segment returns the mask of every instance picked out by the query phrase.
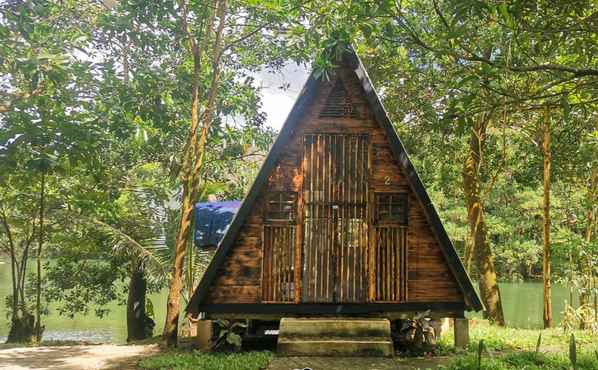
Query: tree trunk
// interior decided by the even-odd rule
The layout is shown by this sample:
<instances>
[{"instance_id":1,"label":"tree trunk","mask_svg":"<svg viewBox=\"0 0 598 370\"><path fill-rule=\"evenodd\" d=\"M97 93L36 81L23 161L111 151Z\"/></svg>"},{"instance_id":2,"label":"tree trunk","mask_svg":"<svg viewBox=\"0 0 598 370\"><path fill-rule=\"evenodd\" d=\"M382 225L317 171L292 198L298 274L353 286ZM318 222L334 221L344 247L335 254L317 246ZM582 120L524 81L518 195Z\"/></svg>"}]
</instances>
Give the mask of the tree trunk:
<instances>
[{"instance_id":1,"label":"tree trunk","mask_svg":"<svg viewBox=\"0 0 598 370\"><path fill-rule=\"evenodd\" d=\"M470 231L468 244L469 250L465 260L474 258L479 274L479 287L482 301L486 309L485 314L491 323L503 326L505 325L500 292L497 279L492 252L487 240L487 228L485 222L483 200L481 196L481 187L480 170L482 163L482 156L484 147L487 123L490 117L486 115L480 119L474 122L470 136L468 154L464 164L463 175L463 188L467 205L468 220Z\"/></svg>"},{"instance_id":2,"label":"tree trunk","mask_svg":"<svg viewBox=\"0 0 598 370\"><path fill-rule=\"evenodd\" d=\"M195 246L192 240L189 240L187 244L187 260L186 277L186 281L185 283L187 290L186 298L189 302L194 292L195 286L194 284L195 278L194 264L195 258L195 254L194 250ZM197 334L197 321L192 319L189 315L187 315L181 332L183 336L191 337L195 337ZM198 222L198 220L194 218L194 222Z\"/></svg>"},{"instance_id":3,"label":"tree trunk","mask_svg":"<svg viewBox=\"0 0 598 370\"><path fill-rule=\"evenodd\" d=\"M34 333L34 316L27 311L23 310L21 316L14 318L11 321L10 331L9 332L6 343L28 343L32 342L33 337Z\"/></svg>"},{"instance_id":4,"label":"tree trunk","mask_svg":"<svg viewBox=\"0 0 598 370\"><path fill-rule=\"evenodd\" d=\"M17 255L16 250L15 243L12 237L12 234L5 211L2 204L0 204L0 211L2 211L1 218L2 225L4 228L7 236L10 253L11 267L12 298L11 303L11 322L13 322L17 319L18 305L18 276Z\"/></svg>"},{"instance_id":5,"label":"tree trunk","mask_svg":"<svg viewBox=\"0 0 598 370\"><path fill-rule=\"evenodd\" d=\"M0 203L0 222L3 227L7 237L9 247L11 263L12 289L12 297L10 307L11 313L9 333L7 337L7 343L12 343L31 342L34 333L35 317L29 313L25 304L25 277L29 246L32 236L25 241L24 251L20 257L17 254L17 250L16 246L18 242L14 239L5 210Z\"/></svg>"},{"instance_id":6,"label":"tree trunk","mask_svg":"<svg viewBox=\"0 0 598 370\"><path fill-rule=\"evenodd\" d=\"M586 219L586 228L584 234L585 241L588 245L592 242L594 231L596 224L596 205L598 202L598 166L595 165L590 176L590 181L587 198L588 208ZM584 280L584 289L580 295L580 306L590 304L591 295L594 288L594 277L592 256L586 249L585 253L579 253L578 262L578 268L582 275L585 275ZM580 329L587 329L587 323L582 320L580 327ZM596 299L594 299L594 309L596 311L596 316L598 316L598 307L596 307Z\"/></svg>"},{"instance_id":7,"label":"tree trunk","mask_svg":"<svg viewBox=\"0 0 598 370\"><path fill-rule=\"evenodd\" d=\"M129 284L127 304L127 342L149 338L153 335L153 331L155 324L153 320L146 315L146 303L147 286L143 271L138 265L131 274Z\"/></svg>"},{"instance_id":8,"label":"tree trunk","mask_svg":"<svg viewBox=\"0 0 598 370\"><path fill-rule=\"evenodd\" d=\"M37 276L36 277L36 296L35 319L35 323L34 338L37 343L41 342L42 337L45 327L41 325L41 260L44 238L44 223L45 201L45 184L46 178L45 170L42 169L40 183L40 193L39 214L38 247L36 257Z\"/></svg>"},{"instance_id":9,"label":"tree trunk","mask_svg":"<svg viewBox=\"0 0 598 370\"><path fill-rule=\"evenodd\" d=\"M550 131L549 113L547 109L545 118L542 147L543 151L543 245L543 281L544 285L543 308L543 314L544 328L548 328L553 327L551 297L551 284L550 243L550 225L551 227L550 212L551 162L551 157L550 142L551 138Z\"/></svg>"},{"instance_id":10,"label":"tree trunk","mask_svg":"<svg viewBox=\"0 0 598 370\"><path fill-rule=\"evenodd\" d=\"M212 78L208 95L208 102L202 117L204 122L197 140L196 137L200 119L199 114L199 83L201 59L200 49L191 33L186 21L187 15L186 4L181 0L182 18L183 26L188 35L190 47L193 55L194 65L192 100L192 113L190 134L188 142L191 143L184 154L182 173L183 196L180 221L175 243L175 255L172 272L167 303L167 310L163 336L163 341L169 346L176 346L177 342L180 307L180 297L183 287L183 270L186 251L186 245L189 238L192 221L193 208L199 189L203 160L218 88L222 34L224 27L226 4L226 0L219 0L217 7L219 22L213 49L212 70ZM208 27L205 35L207 41L212 22L208 22Z\"/></svg>"}]
</instances>

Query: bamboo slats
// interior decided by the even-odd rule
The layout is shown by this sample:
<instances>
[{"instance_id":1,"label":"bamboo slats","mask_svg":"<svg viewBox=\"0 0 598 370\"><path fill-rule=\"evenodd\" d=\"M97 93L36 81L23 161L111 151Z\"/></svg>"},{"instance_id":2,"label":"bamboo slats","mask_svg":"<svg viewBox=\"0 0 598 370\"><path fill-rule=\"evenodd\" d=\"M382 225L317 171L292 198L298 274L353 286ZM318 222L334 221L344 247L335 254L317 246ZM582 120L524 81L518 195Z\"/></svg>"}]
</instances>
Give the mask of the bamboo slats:
<instances>
[{"instance_id":1,"label":"bamboo slats","mask_svg":"<svg viewBox=\"0 0 598 370\"><path fill-rule=\"evenodd\" d=\"M377 226L375 229L374 269L375 283L375 300L379 302L403 302L407 300L407 226Z\"/></svg>"},{"instance_id":2,"label":"bamboo slats","mask_svg":"<svg viewBox=\"0 0 598 370\"><path fill-rule=\"evenodd\" d=\"M316 134L309 134L304 137L304 223L302 302L361 302L367 299L367 200L368 139L366 135Z\"/></svg>"},{"instance_id":3,"label":"bamboo slats","mask_svg":"<svg viewBox=\"0 0 598 370\"><path fill-rule=\"evenodd\" d=\"M267 302L293 302L295 297L294 284L295 254L295 225L264 225L263 245L264 247L263 259L262 294L262 301Z\"/></svg>"}]
</instances>

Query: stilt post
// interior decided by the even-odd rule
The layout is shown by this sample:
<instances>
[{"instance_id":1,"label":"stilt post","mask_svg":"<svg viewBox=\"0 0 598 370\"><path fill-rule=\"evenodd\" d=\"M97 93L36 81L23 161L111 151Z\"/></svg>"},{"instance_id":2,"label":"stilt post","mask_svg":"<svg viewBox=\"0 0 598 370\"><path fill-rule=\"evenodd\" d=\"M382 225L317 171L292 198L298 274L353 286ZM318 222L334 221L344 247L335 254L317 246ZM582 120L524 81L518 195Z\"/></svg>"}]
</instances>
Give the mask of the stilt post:
<instances>
[{"instance_id":1,"label":"stilt post","mask_svg":"<svg viewBox=\"0 0 598 370\"><path fill-rule=\"evenodd\" d=\"M454 344L456 348L462 349L466 348L469 344L469 320L466 318L454 318Z\"/></svg>"},{"instance_id":2,"label":"stilt post","mask_svg":"<svg viewBox=\"0 0 598 370\"><path fill-rule=\"evenodd\" d=\"M197 320L197 341L198 349L202 351L210 351L212 344L213 324L211 320Z\"/></svg>"}]
</instances>

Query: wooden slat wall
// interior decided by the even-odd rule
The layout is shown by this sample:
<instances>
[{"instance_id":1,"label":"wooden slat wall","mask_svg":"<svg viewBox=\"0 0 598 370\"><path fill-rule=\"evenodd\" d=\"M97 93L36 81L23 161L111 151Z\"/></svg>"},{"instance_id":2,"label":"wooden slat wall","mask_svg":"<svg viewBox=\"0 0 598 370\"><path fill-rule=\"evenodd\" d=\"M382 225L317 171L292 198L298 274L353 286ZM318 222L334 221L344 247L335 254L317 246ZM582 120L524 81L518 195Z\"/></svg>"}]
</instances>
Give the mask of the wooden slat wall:
<instances>
[{"instance_id":1,"label":"wooden slat wall","mask_svg":"<svg viewBox=\"0 0 598 370\"><path fill-rule=\"evenodd\" d=\"M350 68L340 68L336 75L342 79L344 87L351 96L351 103L359 114L352 117L320 117L320 113L324 107L328 96L335 84L335 80L328 82L322 81L313 106L306 110L304 116L294 130L294 137L280 157L277 167L270 176L268 184L262 191L262 195L272 191L297 191L301 203L303 178L301 169L303 148L303 138L305 134L331 133L344 134L368 134L369 150L368 191L409 192L409 224L407 230L407 301L412 302L423 301L462 302L463 298L450 272L439 247L426 220L421 207L416 199L398 165L392 156L388 140L369 109L362 93L360 84ZM263 206L266 198L261 196L229 255L227 263L220 269L218 277L211 289L207 303L257 303L268 297L262 288L260 280L262 261ZM305 232L299 230L304 223L298 217L297 228L295 261L302 261L301 251L297 249ZM303 282L296 279L301 269L296 269L295 279L298 285ZM373 238L373 228L370 228L370 242ZM370 300L374 300L374 292L370 292ZM302 208L302 204L298 204L298 213ZM300 302L296 294L295 303Z\"/></svg>"},{"instance_id":2,"label":"wooden slat wall","mask_svg":"<svg viewBox=\"0 0 598 370\"><path fill-rule=\"evenodd\" d=\"M295 268L295 250L294 246L296 241L294 225L265 225L264 228L262 269L263 273L262 278L262 301L267 302L293 302L295 298L294 270Z\"/></svg>"},{"instance_id":3,"label":"wooden slat wall","mask_svg":"<svg viewBox=\"0 0 598 370\"><path fill-rule=\"evenodd\" d=\"M407 257L407 227L401 226L376 226L375 235L374 261L375 291L375 302L403 302L407 301L407 266L408 262Z\"/></svg>"},{"instance_id":4,"label":"wooden slat wall","mask_svg":"<svg viewBox=\"0 0 598 370\"><path fill-rule=\"evenodd\" d=\"M304 185L303 190L305 206L304 235L303 249L304 255L303 302L363 302L367 296L367 186L368 140L366 135L316 134L306 134L304 138ZM349 236L357 235L356 239Z\"/></svg>"}]
</instances>

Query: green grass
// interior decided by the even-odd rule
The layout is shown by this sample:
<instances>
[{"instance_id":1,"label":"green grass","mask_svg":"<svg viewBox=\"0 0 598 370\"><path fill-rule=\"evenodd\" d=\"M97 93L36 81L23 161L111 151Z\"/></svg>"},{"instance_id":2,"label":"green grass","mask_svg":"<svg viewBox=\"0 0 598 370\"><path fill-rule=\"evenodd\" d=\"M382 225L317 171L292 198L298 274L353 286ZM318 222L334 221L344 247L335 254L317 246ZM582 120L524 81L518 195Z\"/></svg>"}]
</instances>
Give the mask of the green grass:
<instances>
[{"instance_id":1,"label":"green grass","mask_svg":"<svg viewBox=\"0 0 598 370\"><path fill-rule=\"evenodd\" d=\"M568 370L572 368L568 357L571 332L565 332L560 328L542 330L505 328L490 325L485 321L472 321L470 329L470 345L466 352L458 352L452 347L453 339L451 332L440 341L440 354L459 354L445 369L450 370L477 370L477 354L479 341L483 340L487 351L483 352L481 369L492 370L530 370L559 369ZM574 331L578 352L577 356L578 360L577 369L598 369L598 341L595 334L590 331ZM543 334L539 353L535 353L536 346L540 332Z\"/></svg>"},{"instance_id":2,"label":"green grass","mask_svg":"<svg viewBox=\"0 0 598 370\"><path fill-rule=\"evenodd\" d=\"M485 354L482 359L480 370L570 370L572 366L567 356L563 354L549 354L530 352L515 352L500 356L494 356L491 358ZM442 368L448 370L477 370L477 354L470 353L455 360L449 365ZM578 354L577 370L594 370L598 369L598 357L593 353L586 352Z\"/></svg>"},{"instance_id":3,"label":"green grass","mask_svg":"<svg viewBox=\"0 0 598 370\"><path fill-rule=\"evenodd\" d=\"M477 351L479 341L483 339L487 350L483 353L481 369L492 370L542 370L554 369L570 370L571 366L568 356L570 332L564 332L561 328L544 330L502 328L489 325L486 321L476 320L471 322L470 333L470 347L465 351L454 350L452 332L444 336L440 343L438 354L450 356L451 360L445 369L450 370L477 370ZM273 357L271 352L217 353L210 353L177 351L167 352L142 360L139 366L143 369L183 370L188 369L217 370L260 370L265 368ZM592 331L574 331L578 352L578 370L598 370L598 341ZM536 344L541 331L542 341L539 354L535 353Z\"/></svg>"},{"instance_id":4,"label":"green grass","mask_svg":"<svg viewBox=\"0 0 598 370\"><path fill-rule=\"evenodd\" d=\"M540 351L553 352L568 351L569 341L572 331L565 332L560 328L547 329L543 330L537 329L523 329L507 328L489 325L487 321L479 320L472 320L470 326L470 344L469 351L477 351L477 345L482 338L487 349L491 351L535 351L537 341L540 333L542 333L542 338ZM572 332L575 336L577 344L579 350L593 351L598 349L598 341L595 334L588 330L583 331L577 330ZM453 333L449 331L442 339L440 344L441 352L446 353L450 353L454 351L452 346L453 340Z\"/></svg>"},{"instance_id":5,"label":"green grass","mask_svg":"<svg viewBox=\"0 0 598 370\"><path fill-rule=\"evenodd\" d=\"M265 369L273 356L271 352L254 352L232 353L205 353L196 351L192 352L175 352L164 353L142 360L138 365L142 369L181 370L193 369L212 370L258 370Z\"/></svg>"}]
</instances>

